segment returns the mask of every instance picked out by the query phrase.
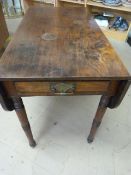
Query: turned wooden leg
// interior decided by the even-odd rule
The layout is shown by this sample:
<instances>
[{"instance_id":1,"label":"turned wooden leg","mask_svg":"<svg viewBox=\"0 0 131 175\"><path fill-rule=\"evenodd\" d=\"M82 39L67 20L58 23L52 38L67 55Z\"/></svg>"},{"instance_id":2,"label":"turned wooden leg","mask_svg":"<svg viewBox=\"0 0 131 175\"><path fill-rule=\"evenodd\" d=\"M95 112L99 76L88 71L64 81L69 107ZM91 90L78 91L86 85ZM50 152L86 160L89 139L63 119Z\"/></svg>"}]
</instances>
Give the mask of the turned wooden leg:
<instances>
[{"instance_id":1,"label":"turned wooden leg","mask_svg":"<svg viewBox=\"0 0 131 175\"><path fill-rule=\"evenodd\" d=\"M33 138L32 132L30 126L27 116L23 103L21 98L14 97L13 99L12 97L14 104L14 106L15 110L20 122L23 129L28 139L29 143L29 144L31 147L35 147L36 145L36 143L34 139Z\"/></svg>"},{"instance_id":2,"label":"turned wooden leg","mask_svg":"<svg viewBox=\"0 0 131 175\"><path fill-rule=\"evenodd\" d=\"M97 111L94 119L92 125L89 136L88 137L88 143L89 143L93 142L96 132L101 123L103 117L106 111L110 98L110 96L103 95L101 98Z\"/></svg>"}]
</instances>

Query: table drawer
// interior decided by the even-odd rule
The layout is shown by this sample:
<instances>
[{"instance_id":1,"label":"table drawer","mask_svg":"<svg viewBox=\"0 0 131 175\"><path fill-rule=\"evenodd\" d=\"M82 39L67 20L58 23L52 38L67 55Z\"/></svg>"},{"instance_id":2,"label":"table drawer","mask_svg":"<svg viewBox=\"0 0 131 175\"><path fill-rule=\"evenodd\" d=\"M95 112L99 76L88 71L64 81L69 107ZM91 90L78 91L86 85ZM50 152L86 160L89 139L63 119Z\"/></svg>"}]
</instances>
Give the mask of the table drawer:
<instances>
[{"instance_id":1,"label":"table drawer","mask_svg":"<svg viewBox=\"0 0 131 175\"><path fill-rule=\"evenodd\" d=\"M15 82L15 87L17 91L18 94L36 95L38 92L38 95L42 94L53 95L63 95L88 94L92 93L101 94L102 92L106 92L109 86L109 81L80 81L76 82Z\"/></svg>"}]
</instances>

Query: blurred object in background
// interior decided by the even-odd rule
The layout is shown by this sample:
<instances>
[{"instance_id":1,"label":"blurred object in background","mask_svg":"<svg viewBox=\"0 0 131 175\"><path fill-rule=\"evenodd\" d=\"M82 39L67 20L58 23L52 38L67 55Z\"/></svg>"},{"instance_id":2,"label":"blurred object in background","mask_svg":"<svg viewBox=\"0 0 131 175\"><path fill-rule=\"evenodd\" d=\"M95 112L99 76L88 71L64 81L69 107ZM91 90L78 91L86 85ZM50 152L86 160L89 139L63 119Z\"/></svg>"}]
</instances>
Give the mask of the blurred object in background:
<instances>
[{"instance_id":1,"label":"blurred object in background","mask_svg":"<svg viewBox=\"0 0 131 175\"><path fill-rule=\"evenodd\" d=\"M8 39L9 35L7 27L4 16L1 3L0 4L0 56L1 54L1 50L3 50L7 39Z\"/></svg>"},{"instance_id":2,"label":"blurred object in background","mask_svg":"<svg viewBox=\"0 0 131 175\"><path fill-rule=\"evenodd\" d=\"M114 20L115 21L111 22L111 25L110 23L109 29L114 28L116 30L123 31L127 31L129 27L129 25L127 21L127 20L120 16L117 16Z\"/></svg>"},{"instance_id":3,"label":"blurred object in background","mask_svg":"<svg viewBox=\"0 0 131 175\"><path fill-rule=\"evenodd\" d=\"M22 2L22 4L23 8L25 14L26 12L30 6L52 6L53 5L55 0L21 0Z\"/></svg>"},{"instance_id":4,"label":"blurred object in background","mask_svg":"<svg viewBox=\"0 0 131 175\"><path fill-rule=\"evenodd\" d=\"M95 21L97 22L98 26L102 27L106 27L107 28L108 27L110 22L114 17L115 16L111 13L105 12L101 12L103 13L98 13L94 15Z\"/></svg>"},{"instance_id":5,"label":"blurred object in background","mask_svg":"<svg viewBox=\"0 0 131 175\"><path fill-rule=\"evenodd\" d=\"M103 4L107 6L111 6L116 7L122 5L122 1L120 0L103 0Z\"/></svg>"},{"instance_id":6,"label":"blurred object in background","mask_svg":"<svg viewBox=\"0 0 131 175\"><path fill-rule=\"evenodd\" d=\"M128 37L127 42L129 45L130 47L131 45L131 37Z\"/></svg>"},{"instance_id":7,"label":"blurred object in background","mask_svg":"<svg viewBox=\"0 0 131 175\"><path fill-rule=\"evenodd\" d=\"M128 7L126 8L131 8L131 0L122 0L123 6Z\"/></svg>"},{"instance_id":8,"label":"blurred object in background","mask_svg":"<svg viewBox=\"0 0 131 175\"><path fill-rule=\"evenodd\" d=\"M24 12L26 12L27 11L29 7L33 5L33 0L23 0Z\"/></svg>"},{"instance_id":9,"label":"blurred object in background","mask_svg":"<svg viewBox=\"0 0 131 175\"><path fill-rule=\"evenodd\" d=\"M21 0L1 0L2 5L3 7L4 15L9 18L22 16L23 15L23 11L21 3Z\"/></svg>"}]
</instances>

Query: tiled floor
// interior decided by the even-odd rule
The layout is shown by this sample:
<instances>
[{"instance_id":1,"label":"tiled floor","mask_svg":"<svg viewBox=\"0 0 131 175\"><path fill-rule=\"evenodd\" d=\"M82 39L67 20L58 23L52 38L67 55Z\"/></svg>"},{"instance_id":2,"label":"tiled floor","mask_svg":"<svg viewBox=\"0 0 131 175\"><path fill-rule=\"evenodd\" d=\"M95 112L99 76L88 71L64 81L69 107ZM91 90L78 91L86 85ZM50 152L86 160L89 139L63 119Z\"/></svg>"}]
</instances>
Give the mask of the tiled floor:
<instances>
[{"instance_id":1,"label":"tiled floor","mask_svg":"<svg viewBox=\"0 0 131 175\"><path fill-rule=\"evenodd\" d=\"M62 97L39 97L23 98L27 111L28 116L31 124L34 136L38 144L34 150L28 146L26 138L21 128L17 118L15 112L5 112L0 107L0 175L74 175L131 175L131 97L131 90L130 88L122 104L116 110L108 110L96 136L95 140L92 144L88 144L86 140L99 100L100 96ZM131 73L131 49L127 44L114 41L110 41ZM19 20L16 22L12 21L8 21L9 30L13 32L15 29L15 25Z\"/></svg>"}]
</instances>

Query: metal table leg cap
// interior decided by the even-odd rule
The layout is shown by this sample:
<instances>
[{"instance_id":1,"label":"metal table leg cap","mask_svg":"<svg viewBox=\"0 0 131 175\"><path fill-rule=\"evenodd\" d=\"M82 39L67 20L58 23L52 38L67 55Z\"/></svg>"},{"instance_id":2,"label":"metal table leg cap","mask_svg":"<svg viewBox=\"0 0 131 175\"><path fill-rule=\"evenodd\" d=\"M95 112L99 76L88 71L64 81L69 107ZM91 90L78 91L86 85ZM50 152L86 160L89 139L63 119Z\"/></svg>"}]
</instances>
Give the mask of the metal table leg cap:
<instances>
[{"instance_id":1,"label":"metal table leg cap","mask_svg":"<svg viewBox=\"0 0 131 175\"><path fill-rule=\"evenodd\" d=\"M34 140L33 142L29 144L33 149L36 145L36 142Z\"/></svg>"},{"instance_id":2,"label":"metal table leg cap","mask_svg":"<svg viewBox=\"0 0 131 175\"><path fill-rule=\"evenodd\" d=\"M88 143L92 143L93 142L93 138L88 137L87 139Z\"/></svg>"}]
</instances>

